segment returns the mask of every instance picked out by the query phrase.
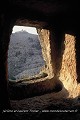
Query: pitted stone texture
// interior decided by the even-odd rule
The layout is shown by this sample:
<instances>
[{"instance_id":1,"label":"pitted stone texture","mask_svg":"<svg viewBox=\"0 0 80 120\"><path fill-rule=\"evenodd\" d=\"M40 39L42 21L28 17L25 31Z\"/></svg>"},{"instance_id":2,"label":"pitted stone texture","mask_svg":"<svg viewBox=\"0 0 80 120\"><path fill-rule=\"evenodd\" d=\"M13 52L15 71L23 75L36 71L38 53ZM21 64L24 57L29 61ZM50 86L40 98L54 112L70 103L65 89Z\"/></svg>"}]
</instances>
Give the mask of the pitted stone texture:
<instances>
[{"instance_id":1,"label":"pitted stone texture","mask_svg":"<svg viewBox=\"0 0 80 120\"><path fill-rule=\"evenodd\" d=\"M76 65L76 55L75 50L76 52L75 48L75 44L76 40L75 42L75 36L69 35L70 34L65 34L65 39L64 43L65 45L65 49L63 54L62 65L60 73L60 78L63 83L65 88L68 90L70 95L73 94L73 96L77 95L77 91L75 91L75 90L77 86L77 81L75 80L77 80Z\"/></svg>"},{"instance_id":2,"label":"pitted stone texture","mask_svg":"<svg viewBox=\"0 0 80 120\"><path fill-rule=\"evenodd\" d=\"M52 61L53 63L52 58L53 54L52 56L52 50L53 48L51 42L50 35L50 31L45 29L38 29L38 33L40 38L40 42L41 44L43 57L46 62L46 67L44 67L45 71L47 72L49 77L55 76L54 75L54 71L53 73L54 70L53 65Z\"/></svg>"}]
</instances>

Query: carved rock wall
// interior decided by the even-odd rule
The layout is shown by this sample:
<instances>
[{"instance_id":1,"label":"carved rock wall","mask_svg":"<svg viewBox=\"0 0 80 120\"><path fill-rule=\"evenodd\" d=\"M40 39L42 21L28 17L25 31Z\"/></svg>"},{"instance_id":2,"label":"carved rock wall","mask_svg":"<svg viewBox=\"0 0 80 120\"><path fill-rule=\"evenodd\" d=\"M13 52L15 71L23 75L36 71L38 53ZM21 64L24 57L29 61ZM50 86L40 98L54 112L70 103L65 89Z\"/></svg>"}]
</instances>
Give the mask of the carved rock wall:
<instances>
[{"instance_id":1,"label":"carved rock wall","mask_svg":"<svg viewBox=\"0 0 80 120\"><path fill-rule=\"evenodd\" d=\"M75 36L69 35L70 34L65 34L65 39L64 43L65 47L63 54L62 62L62 66L60 72L60 79L62 82L65 88L68 90L69 94L70 95L77 96L77 90L76 92L77 84L77 80L76 65L76 52L75 45L76 41Z\"/></svg>"},{"instance_id":2,"label":"carved rock wall","mask_svg":"<svg viewBox=\"0 0 80 120\"><path fill-rule=\"evenodd\" d=\"M45 85L46 90L49 87L53 88L55 83L57 83L61 81L63 85L63 89L62 90L64 95L65 95L64 88L66 89L69 94L69 97L74 97L78 96L79 93L80 95L80 87L79 83L77 86L77 75L78 77L78 83L80 80L80 63L79 65L80 59L80 41L80 31L78 31L78 27L80 30L80 21L79 16L80 8L78 2L74 1L69 2L66 0L67 1L54 0L50 0L46 3L45 0L39 1L41 0L28 0L30 1L24 0L26 1L18 0L14 1L10 0L4 2L4 0L2 0L0 6L1 4L0 19L0 67L0 108L3 109L8 108L10 107L10 103L8 95L8 91L7 80L8 80L7 73L8 72L7 67L7 54L9 42L9 37L11 32L12 26L15 21L19 19L27 19L31 21L36 21L41 22L39 26L38 27L42 24L42 26L41 26L43 29L39 29L38 31L41 41L43 56L46 62L47 66L45 70L47 71L50 78L51 78L52 82L50 81L43 84L43 89ZM75 37L74 37L70 35L65 35L65 39L63 42L62 37L60 32L62 29L63 33L67 30L71 32L72 33L74 32L77 37L76 51L75 48ZM61 43L65 44L65 48L64 49L61 47ZM54 31L55 35L56 39L54 39ZM62 92L60 92L60 97L62 94ZM48 30L44 30L46 27ZM52 33L50 30L48 29L52 29ZM54 29L57 29L55 33ZM44 22L48 24L43 24ZM37 91L37 87L36 85L36 89ZM59 81L57 80L60 79ZM42 87L42 82L41 85ZM40 88L39 91L41 90Z\"/></svg>"},{"instance_id":3,"label":"carved rock wall","mask_svg":"<svg viewBox=\"0 0 80 120\"><path fill-rule=\"evenodd\" d=\"M40 42L42 47L43 55L44 58L46 62L47 68L45 68L45 69L50 77L53 77L54 84L57 83L57 79L54 78L56 68L55 67L56 65L55 64L59 64L60 69L58 69L58 73L56 77L60 77L59 78L62 83L64 88L68 91L69 95L68 97L74 97L78 96L79 92L78 90L77 92L77 88L78 86L79 88L79 84L77 87L77 77L76 64L76 47L75 49L76 37L74 36L69 34L65 34L65 36L64 41L62 41L64 45L64 50L63 47L61 48L62 58L58 58L59 59L62 59L62 61L60 61L61 63L60 64L58 63L59 61L58 59L57 61L57 57L55 57L56 55L56 51L53 50L55 50L54 47L56 47L55 44L53 44L54 41L50 38L50 31L48 30L41 29L43 30L38 29L38 33L40 37ZM51 41L53 41L52 44L51 45ZM56 60L57 62L55 62ZM55 52L52 52L53 51Z\"/></svg>"},{"instance_id":4,"label":"carved rock wall","mask_svg":"<svg viewBox=\"0 0 80 120\"><path fill-rule=\"evenodd\" d=\"M53 73L54 70L53 65L52 61L53 63L52 59L53 55L52 57L52 51L53 47L52 46L53 42L51 45L50 32L51 31L44 29L39 29L37 30L39 35L41 47L42 47L42 51L43 57L46 62L46 66L44 66L43 71L47 72L49 77L53 77L54 75L54 71Z\"/></svg>"}]
</instances>

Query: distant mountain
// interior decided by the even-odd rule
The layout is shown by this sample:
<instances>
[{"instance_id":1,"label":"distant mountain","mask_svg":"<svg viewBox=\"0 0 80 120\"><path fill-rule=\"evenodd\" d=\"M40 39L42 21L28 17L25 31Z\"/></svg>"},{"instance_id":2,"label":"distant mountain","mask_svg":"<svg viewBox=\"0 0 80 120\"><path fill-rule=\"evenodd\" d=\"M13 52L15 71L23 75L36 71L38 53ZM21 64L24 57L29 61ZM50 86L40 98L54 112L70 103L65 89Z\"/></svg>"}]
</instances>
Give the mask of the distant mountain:
<instances>
[{"instance_id":1,"label":"distant mountain","mask_svg":"<svg viewBox=\"0 0 80 120\"><path fill-rule=\"evenodd\" d=\"M42 57L42 53L41 48L39 41L38 35L31 34L25 31L18 31L20 32L12 33L12 34L10 38L10 41L8 53L8 67L9 79L17 78L25 76L29 76L39 73L39 72L41 68L45 63Z\"/></svg>"}]
</instances>

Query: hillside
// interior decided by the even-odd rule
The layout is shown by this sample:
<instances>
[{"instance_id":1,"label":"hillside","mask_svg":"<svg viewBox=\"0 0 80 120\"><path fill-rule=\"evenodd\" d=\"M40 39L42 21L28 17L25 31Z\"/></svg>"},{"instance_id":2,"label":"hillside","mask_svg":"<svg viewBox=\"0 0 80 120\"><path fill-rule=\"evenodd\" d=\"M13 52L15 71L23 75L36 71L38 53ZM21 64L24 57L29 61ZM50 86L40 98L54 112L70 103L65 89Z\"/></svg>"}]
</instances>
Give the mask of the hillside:
<instances>
[{"instance_id":1,"label":"hillside","mask_svg":"<svg viewBox=\"0 0 80 120\"><path fill-rule=\"evenodd\" d=\"M8 73L9 79L18 79L23 78L28 76L32 76L38 73L39 73L39 72L41 68L45 63L42 57L41 47L39 41L38 35L31 34L25 31L22 31L14 33L11 34L9 47L8 54Z\"/></svg>"}]
</instances>

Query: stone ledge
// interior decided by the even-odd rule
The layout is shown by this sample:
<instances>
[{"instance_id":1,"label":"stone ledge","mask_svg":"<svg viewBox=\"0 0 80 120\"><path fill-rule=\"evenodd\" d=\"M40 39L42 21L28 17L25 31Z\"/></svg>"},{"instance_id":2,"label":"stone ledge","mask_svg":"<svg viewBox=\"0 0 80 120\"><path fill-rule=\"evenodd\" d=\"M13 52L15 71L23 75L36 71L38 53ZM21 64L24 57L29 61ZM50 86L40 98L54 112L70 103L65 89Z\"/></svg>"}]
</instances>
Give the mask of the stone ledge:
<instances>
[{"instance_id":1,"label":"stone ledge","mask_svg":"<svg viewBox=\"0 0 80 120\"><path fill-rule=\"evenodd\" d=\"M55 83L55 78L50 79L47 77L45 78L43 78L35 80L28 81L24 81L20 83L12 83L14 84L10 83L9 84L9 89L10 99L20 99L27 98L35 96L39 95L38 96L43 94L50 93L54 91L55 92L59 92L62 88L62 83L58 80L57 79Z\"/></svg>"}]
</instances>

